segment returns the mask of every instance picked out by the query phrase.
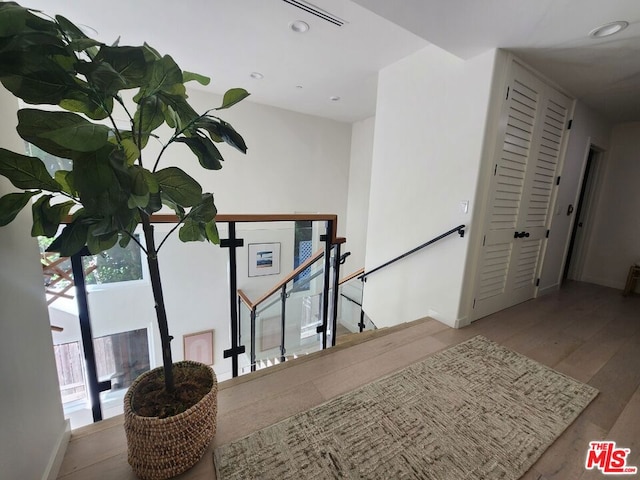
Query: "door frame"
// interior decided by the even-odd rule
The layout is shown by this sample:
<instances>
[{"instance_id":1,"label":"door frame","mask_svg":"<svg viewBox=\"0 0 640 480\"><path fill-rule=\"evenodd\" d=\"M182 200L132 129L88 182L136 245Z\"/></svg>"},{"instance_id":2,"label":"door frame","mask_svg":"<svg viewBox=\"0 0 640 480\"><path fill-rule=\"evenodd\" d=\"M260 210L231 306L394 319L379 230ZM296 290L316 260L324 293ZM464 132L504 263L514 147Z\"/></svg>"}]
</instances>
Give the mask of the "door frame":
<instances>
[{"instance_id":1,"label":"door frame","mask_svg":"<svg viewBox=\"0 0 640 480\"><path fill-rule=\"evenodd\" d=\"M492 94L494 101L488 115L488 126L485 135L483 151L475 200L476 205L473 212L473 223L470 227L470 247L465 268L462 296L460 304L462 317L456 323L457 329L482 318L474 308L474 301L477 289L479 265L482 256L483 242L483 227L486 216L490 214L487 204L489 197L494 168L494 159L498 149L502 147L499 137L502 128L501 117L506 100L504 95L509 81L507 77L513 63L517 64L539 79L548 86L571 99L572 103L569 109L569 118L572 119L575 113L576 101L575 97L561 86L520 59L510 52L498 51L504 54L497 57ZM570 133L563 140L562 150L557 168L556 175L564 168ZM540 277L547 251L547 241L543 241L537 266L536 277ZM558 196L558 185L553 190L549 208L553 212L556 208ZM532 298L537 298L540 290L536 285ZM551 225L549 220L547 228Z\"/></svg>"},{"instance_id":2,"label":"door frame","mask_svg":"<svg viewBox=\"0 0 640 480\"><path fill-rule=\"evenodd\" d=\"M606 156L606 150L592 142L592 138L588 136L578 183L578 187L573 203L577 207L587 172L587 165L590 153L593 149L595 154L592 160L589 175L591 179L591 187L587 197L583 199L582 209L586 212L586 226L583 231L583 241L580 249L573 248L572 257L575 264L573 279L582 281L584 276L584 266L590 246L593 232L593 224L603 181L604 163ZM575 224L579 220L577 215L573 215L570 222L557 285L562 285L568 278L563 278L570 251L572 234Z\"/></svg>"}]
</instances>

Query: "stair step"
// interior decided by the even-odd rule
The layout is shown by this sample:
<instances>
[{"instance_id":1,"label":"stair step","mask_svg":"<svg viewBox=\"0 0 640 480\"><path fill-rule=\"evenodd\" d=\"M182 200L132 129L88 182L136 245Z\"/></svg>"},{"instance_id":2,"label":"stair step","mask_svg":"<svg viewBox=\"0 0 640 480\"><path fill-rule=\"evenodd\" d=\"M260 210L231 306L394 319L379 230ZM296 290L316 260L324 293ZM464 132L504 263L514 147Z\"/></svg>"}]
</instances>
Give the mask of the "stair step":
<instances>
[{"instance_id":1,"label":"stair step","mask_svg":"<svg viewBox=\"0 0 640 480\"><path fill-rule=\"evenodd\" d=\"M318 357L330 354L337 350L341 350L377 338L411 327L419 323L434 321L430 317L425 318L388 327L380 328L359 333L346 335L350 338L343 342L338 342L339 336L336 340L336 346L311 353L299 355L294 361L290 360L268 368L263 368L247 374L221 382L218 385L219 390L250 381L258 377L270 374L284 368L288 368L294 365L298 365L302 362L309 361Z\"/></svg>"}]
</instances>

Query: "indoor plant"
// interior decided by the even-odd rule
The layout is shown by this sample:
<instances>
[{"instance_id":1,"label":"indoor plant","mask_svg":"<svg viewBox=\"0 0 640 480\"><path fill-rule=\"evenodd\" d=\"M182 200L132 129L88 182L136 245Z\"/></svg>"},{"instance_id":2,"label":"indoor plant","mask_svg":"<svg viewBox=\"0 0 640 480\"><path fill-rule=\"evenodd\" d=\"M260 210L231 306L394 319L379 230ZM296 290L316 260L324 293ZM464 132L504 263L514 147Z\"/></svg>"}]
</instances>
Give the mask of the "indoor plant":
<instances>
[{"instance_id":1,"label":"indoor plant","mask_svg":"<svg viewBox=\"0 0 640 480\"><path fill-rule=\"evenodd\" d=\"M147 44L137 47L104 44L85 35L81 29L62 16L51 18L12 2L2 2L0 6L0 80L5 88L28 104L58 105L59 110L26 108L19 110L17 131L24 140L55 156L72 160L71 170L60 170L52 177L39 159L0 148L0 173L21 191L0 197L0 226L8 224L32 200L33 236L57 236L48 249L69 257L85 247L93 254L107 250L119 242L122 247L131 241L137 242L147 257L162 345L163 367L163 404L180 396L176 386L157 255L166 237L156 245L150 216L165 205L173 209L178 219L175 227L181 240L218 242L213 194L203 192L198 182L178 167L162 165L163 155L168 147L182 143L190 149L204 169L221 169L222 156L214 143L225 142L244 153L247 145L230 124L211 114L212 110L199 115L188 102L184 83L193 80L207 85L207 77L181 70L170 56L162 56ZM163 473L158 466L136 466L130 448L130 462L139 475L148 478L160 478L180 473L174 469ZM149 140L161 140L157 130L164 125L171 129L155 158L142 157ZM232 89L226 93L218 110L230 107L249 95L244 89ZM114 118L114 108L127 117L130 125L125 129L119 128ZM192 407L183 403L174 412L150 413L150 417L171 415ZM144 234L144 245L132 234L140 223ZM121 93L133 89L133 100L126 100ZM58 236L59 226L69 215L71 219ZM215 390L214 375L208 387L208 391ZM206 407L215 411L215 403Z\"/></svg>"}]
</instances>

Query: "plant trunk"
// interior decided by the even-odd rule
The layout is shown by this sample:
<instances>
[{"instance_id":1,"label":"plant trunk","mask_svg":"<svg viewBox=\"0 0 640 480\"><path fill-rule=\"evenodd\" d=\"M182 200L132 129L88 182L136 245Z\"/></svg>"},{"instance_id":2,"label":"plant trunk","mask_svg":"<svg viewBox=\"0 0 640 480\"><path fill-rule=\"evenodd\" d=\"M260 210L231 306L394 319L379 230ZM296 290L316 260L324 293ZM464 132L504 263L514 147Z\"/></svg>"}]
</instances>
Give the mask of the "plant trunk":
<instances>
[{"instance_id":1,"label":"plant trunk","mask_svg":"<svg viewBox=\"0 0 640 480\"><path fill-rule=\"evenodd\" d=\"M147 258L151 283L155 305L157 320L161 341L164 373L165 375L165 387L168 392L172 392L175 387L173 376L173 366L170 343L173 338L169 335L166 311L164 302L157 252L154 239L154 229L151 224L149 216L143 212L141 216L147 251Z\"/></svg>"}]
</instances>

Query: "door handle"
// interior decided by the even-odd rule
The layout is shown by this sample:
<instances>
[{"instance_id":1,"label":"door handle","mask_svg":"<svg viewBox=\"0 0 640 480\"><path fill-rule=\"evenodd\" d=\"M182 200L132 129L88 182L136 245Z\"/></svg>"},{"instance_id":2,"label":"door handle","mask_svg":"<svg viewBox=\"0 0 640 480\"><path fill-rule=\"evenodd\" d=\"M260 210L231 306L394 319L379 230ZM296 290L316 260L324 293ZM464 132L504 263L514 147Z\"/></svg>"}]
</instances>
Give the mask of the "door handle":
<instances>
[{"instance_id":1,"label":"door handle","mask_svg":"<svg viewBox=\"0 0 640 480\"><path fill-rule=\"evenodd\" d=\"M530 233L528 232L523 232L525 231L520 232L516 231L515 233L514 231L514 238L518 238L529 237L530 235Z\"/></svg>"},{"instance_id":2,"label":"door handle","mask_svg":"<svg viewBox=\"0 0 640 480\"><path fill-rule=\"evenodd\" d=\"M530 237L530 233L528 232L522 232L524 233L524 237L528 237L526 238Z\"/></svg>"},{"instance_id":3,"label":"door handle","mask_svg":"<svg viewBox=\"0 0 640 480\"><path fill-rule=\"evenodd\" d=\"M568 207L567 212L567 216L571 215L573 213L574 209L573 205L571 203Z\"/></svg>"}]
</instances>

